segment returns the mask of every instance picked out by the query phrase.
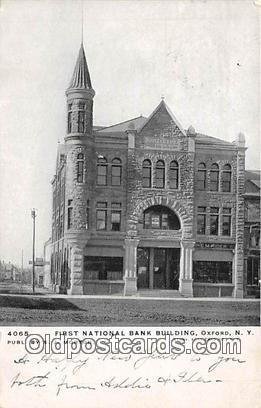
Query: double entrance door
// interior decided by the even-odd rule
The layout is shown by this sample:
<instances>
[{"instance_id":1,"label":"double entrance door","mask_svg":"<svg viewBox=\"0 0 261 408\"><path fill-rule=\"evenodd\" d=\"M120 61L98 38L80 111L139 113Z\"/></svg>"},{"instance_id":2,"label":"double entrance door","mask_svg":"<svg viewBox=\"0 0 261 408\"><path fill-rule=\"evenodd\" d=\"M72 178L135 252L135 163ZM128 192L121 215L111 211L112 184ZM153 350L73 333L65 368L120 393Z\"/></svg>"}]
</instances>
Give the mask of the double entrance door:
<instances>
[{"instance_id":1,"label":"double entrance door","mask_svg":"<svg viewBox=\"0 0 261 408\"><path fill-rule=\"evenodd\" d=\"M180 248L146 248L141 247L137 249L137 283L138 289L146 288L151 289L178 289L179 285L179 272L180 252Z\"/></svg>"}]
</instances>

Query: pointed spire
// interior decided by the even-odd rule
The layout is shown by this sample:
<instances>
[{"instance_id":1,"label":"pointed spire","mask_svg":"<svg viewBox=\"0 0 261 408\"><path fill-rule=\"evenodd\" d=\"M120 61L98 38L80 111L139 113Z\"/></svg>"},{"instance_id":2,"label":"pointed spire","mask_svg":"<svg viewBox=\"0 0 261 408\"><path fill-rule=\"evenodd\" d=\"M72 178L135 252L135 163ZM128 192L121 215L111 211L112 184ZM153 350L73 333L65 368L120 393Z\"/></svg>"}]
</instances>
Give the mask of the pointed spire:
<instances>
[{"instance_id":1,"label":"pointed spire","mask_svg":"<svg viewBox=\"0 0 261 408\"><path fill-rule=\"evenodd\" d=\"M92 86L89 72L87 64L84 50L83 43L81 43L81 44L77 60L73 74L68 90L72 89L87 90L92 90Z\"/></svg>"}]
</instances>

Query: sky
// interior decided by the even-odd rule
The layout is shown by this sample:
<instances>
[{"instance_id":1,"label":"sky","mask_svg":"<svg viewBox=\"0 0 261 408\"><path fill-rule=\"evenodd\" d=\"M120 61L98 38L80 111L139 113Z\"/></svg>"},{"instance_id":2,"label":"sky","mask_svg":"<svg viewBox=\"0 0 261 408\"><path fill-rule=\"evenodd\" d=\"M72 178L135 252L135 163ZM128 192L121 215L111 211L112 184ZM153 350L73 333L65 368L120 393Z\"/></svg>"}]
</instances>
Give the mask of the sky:
<instances>
[{"instance_id":1,"label":"sky","mask_svg":"<svg viewBox=\"0 0 261 408\"><path fill-rule=\"evenodd\" d=\"M83 8L83 40L93 87L97 93L94 99L94 124L106 126L141 115L148 116L160 102L162 96L185 129L192 125L196 131L229 141L235 140L239 132L245 133L248 149L246 155L246 169L260 169L259 120L260 35L259 26L260 9L254 1L218 0L135 1L21 0L1 0L0 7L0 172L0 209L1 213L0 246L0 259L20 264L23 249L25 267L32 256L32 229L31 208L37 208L36 229L36 256L42 256L44 242L49 238L51 231L51 180L54 175L57 143L63 141L66 125L66 103L65 92L71 77L81 42L81 24Z\"/></svg>"}]
</instances>

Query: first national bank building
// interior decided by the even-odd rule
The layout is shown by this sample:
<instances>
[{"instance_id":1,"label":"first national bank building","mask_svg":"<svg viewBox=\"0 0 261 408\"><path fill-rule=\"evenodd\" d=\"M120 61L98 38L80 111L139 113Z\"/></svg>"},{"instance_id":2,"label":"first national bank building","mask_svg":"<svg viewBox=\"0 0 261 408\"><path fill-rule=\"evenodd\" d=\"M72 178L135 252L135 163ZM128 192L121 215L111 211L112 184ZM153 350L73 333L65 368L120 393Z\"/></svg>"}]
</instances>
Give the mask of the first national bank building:
<instances>
[{"instance_id":1,"label":"first national bank building","mask_svg":"<svg viewBox=\"0 0 261 408\"><path fill-rule=\"evenodd\" d=\"M130 295L165 289L187 297L198 296L226 296L243 297L244 273L244 208L245 140L241 133L233 143L197 133L192 126L185 131L163 99L148 118L141 116L105 128L93 125L93 101L95 94L92 84L82 44L70 84L66 92L67 102L67 130L63 144L58 145L56 174L52 182L53 192L51 278L53 290L60 293L75 294L119 294Z\"/></svg>"}]
</instances>

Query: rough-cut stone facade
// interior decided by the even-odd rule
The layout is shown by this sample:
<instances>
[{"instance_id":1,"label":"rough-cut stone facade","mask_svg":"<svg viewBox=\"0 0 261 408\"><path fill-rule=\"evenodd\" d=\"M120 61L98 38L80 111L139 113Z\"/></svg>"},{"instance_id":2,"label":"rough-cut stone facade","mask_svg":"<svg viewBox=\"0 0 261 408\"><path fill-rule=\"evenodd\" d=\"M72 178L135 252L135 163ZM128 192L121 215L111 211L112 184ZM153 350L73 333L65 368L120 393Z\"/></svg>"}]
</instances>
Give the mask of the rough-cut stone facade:
<instances>
[{"instance_id":1,"label":"rough-cut stone facade","mask_svg":"<svg viewBox=\"0 0 261 408\"><path fill-rule=\"evenodd\" d=\"M155 263L156 249L161 249L166 257L165 268L169 268L170 275L178 269L179 291L183 296L231 296L242 297L244 289L244 230L245 148L242 134L234 144L199 134L191 127L186 132L162 100L148 119L140 117L107 128L93 127L93 98L95 93L91 85L83 49L81 48L70 87L67 91L68 127L64 144L59 144L56 173L53 183L53 221L51 273L54 290L71 294L92 293L112 293L123 292L126 296L137 292L139 276L145 268L139 265L138 252L144 250L149 256L149 276L159 270ZM179 220L180 229L145 228L144 213L151 208L167 211ZM208 265L213 261L216 267L221 261L233 266L230 280L226 276L220 281L208 280L208 276L194 271L194 265ZM231 165L231 187L229 192L222 192L223 169L226 164ZM206 222L204 234L197 234L198 207L206 207ZM210 171L213 164L219 165L218 191L210 191ZM197 188L198 167L201 162L206 165L206 184L203 192ZM143 187L143 160L149 160L151 164L151 187ZM218 231L213 235L210 230L211 207L219 207ZM97 183L98 159L104 160L107 175L105 186ZM174 160L178 165L178 188L170 188L170 164ZM157 188L156 181L157 176L156 163L161 159L164 163L164 188ZM121 175L119 185L112 185L113 159L120 160ZM223 209L230 211L231 227L228 235L223 235ZM97 229L97 212L102 204L107 222L105 229ZM121 215L119 231L113 227L114 205L119 205ZM106 266L97 274L96 265L99 260ZM84 163L79 171L79 159ZM205 281L200 281L200 276L204 276Z\"/></svg>"}]
</instances>

